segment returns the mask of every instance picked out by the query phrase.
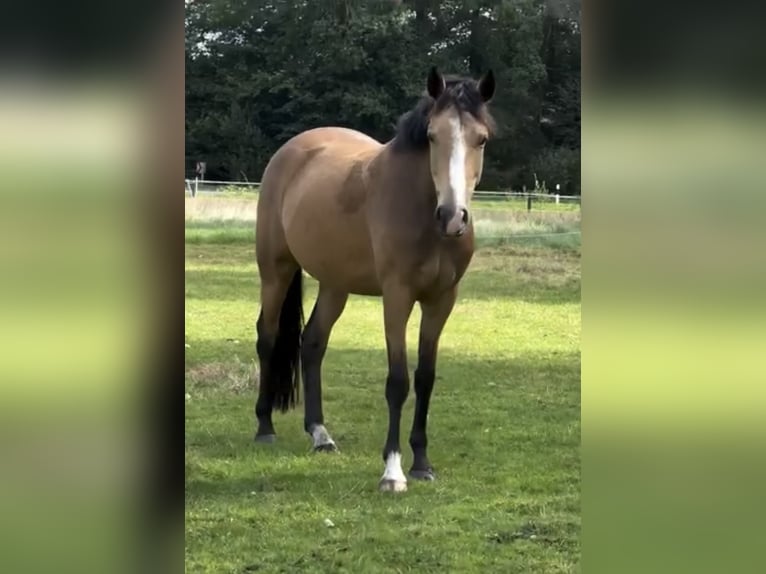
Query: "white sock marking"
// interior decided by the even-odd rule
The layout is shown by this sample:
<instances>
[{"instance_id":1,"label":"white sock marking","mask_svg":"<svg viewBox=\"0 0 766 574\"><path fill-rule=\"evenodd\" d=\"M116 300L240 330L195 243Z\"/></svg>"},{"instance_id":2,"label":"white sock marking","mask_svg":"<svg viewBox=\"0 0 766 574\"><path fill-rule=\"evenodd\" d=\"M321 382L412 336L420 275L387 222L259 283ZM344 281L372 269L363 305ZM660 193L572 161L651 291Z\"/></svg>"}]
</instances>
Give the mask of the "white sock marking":
<instances>
[{"instance_id":1,"label":"white sock marking","mask_svg":"<svg viewBox=\"0 0 766 574\"><path fill-rule=\"evenodd\" d=\"M386 464L384 473L381 480L391 480L397 482L407 482L401 466L401 453L397 452L391 452L386 459Z\"/></svg>"},{"instance_id":2,"label":"white sock marking","mask_svg":"<svg viewBox=\"0 0 766 574\"><path fill-rule=\"evenodd\" d=\"M323 445L330 444L335 444L329 434L324 425L319 424L313 426L311 432L312 437L313 441L313 445L315 448Z\"/></svg>"}]
</instances>

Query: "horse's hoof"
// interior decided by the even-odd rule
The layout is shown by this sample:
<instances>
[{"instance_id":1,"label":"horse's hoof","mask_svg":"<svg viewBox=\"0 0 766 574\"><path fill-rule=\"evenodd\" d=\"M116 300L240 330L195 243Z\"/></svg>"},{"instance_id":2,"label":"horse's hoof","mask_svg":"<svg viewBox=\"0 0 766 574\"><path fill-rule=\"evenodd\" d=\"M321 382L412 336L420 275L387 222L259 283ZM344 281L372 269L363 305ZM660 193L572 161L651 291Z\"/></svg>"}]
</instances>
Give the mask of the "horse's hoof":
<instances>
[{"instance_id":1,"label":"horse's hoof","mask_svg":"<svg viewBox=\"0 0 766 574\"><path fill-rule=\"evenodd\" d=\"M432 469L414 469L414 468L409 471L409 476L414 479L428 481L434 481L436 477Z\"/></svg>"},{"instance_id":2,"label":"horse's hoof","mask_svg":"<svg viewBox=\"0 0 766 574\"><path fill-rule=\"evenodd\" d=\"M256 443L271 444L276 442L276 434L255 434L254 440Z\"/></svg>"},{"instance_id":3,"label":"horse's hoof","mask_svg":"<svg viewBox=\"0 0 766 574\"><path fill-rule=\"evenodd\" d=\"M329 442L327 443L321 444L313 447L313 452L338 452L338 448L334 442Z\"/></svg>"},{"instance_id":4,"label":"horse's hoof","mask_svg":"<svg viewBox=\"0 0 766 574\"><path fill-rule=\"evenodd\" d=\"M379 484L379 488L380 492L405 492L407 489L407 482L405 481L390 479L382 479Z\"/></svg>"}]
</instances>

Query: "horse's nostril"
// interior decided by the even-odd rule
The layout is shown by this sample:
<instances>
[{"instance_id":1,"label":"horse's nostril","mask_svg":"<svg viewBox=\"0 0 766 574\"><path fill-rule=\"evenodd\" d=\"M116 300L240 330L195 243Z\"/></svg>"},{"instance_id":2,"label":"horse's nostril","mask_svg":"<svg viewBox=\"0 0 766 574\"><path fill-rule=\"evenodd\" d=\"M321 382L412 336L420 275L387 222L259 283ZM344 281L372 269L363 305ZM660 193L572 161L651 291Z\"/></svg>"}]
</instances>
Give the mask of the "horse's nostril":
<instances>
[{"instance_id":1,"label":"horse's nostril","mask_svg":"<svg viewBox=\"0 0 766 574\"><path fill-rule=\"evenodd\" d=\"M441 221L442 217L443 209L442 211L442 206L438 206L435 211L435 217L437 221Z\"/></svg>"},{"instance_id":2,"label":"horse's nostril","mask_svg":"<svg viewBox=\"0 0 766 574\"><path fill-rule=\"evenodd\" d=\"M463 208L462 210L461 208L462 218L462 222L465 224L467 224L469 219L469 214L467 210L468 209Z\"/></svg>"}]
</instances>

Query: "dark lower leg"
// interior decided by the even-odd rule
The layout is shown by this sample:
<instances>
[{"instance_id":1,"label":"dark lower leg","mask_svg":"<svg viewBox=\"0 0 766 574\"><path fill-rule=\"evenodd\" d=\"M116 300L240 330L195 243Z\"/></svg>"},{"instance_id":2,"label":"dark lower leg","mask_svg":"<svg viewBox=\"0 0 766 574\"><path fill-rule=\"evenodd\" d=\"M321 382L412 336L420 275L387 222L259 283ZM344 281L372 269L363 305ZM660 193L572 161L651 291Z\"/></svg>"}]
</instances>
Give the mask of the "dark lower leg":
<instances>
[{"instance_id":1,"label":"dark lower leg","mask_svg":"<svg viewBox=\"0 0 766 574\"><path fill-rule=\"evenodd\" d=\"M258 261L261 283L261 307L256 325L256 348L259 365L259 387L255 410L258 428L255 439L264 442L272 442L276 436L272 420L272 413L276 400L281 376L278 361L273 360L279 332L279 325L282 309L289 287L298 267L296 263L288 260L278 261Z\"/></svg>"},{"instance_id":2,"label":"dark lower leg","mask_svg":"<svg viewBox=\"0 0 766 574\"><path fill-rule=\"evenodd\" d=\"M386 397L389 413L389 424L387 436L383 451L383 458L385 462L385 470L379 484L380 490L386 492L401 492L407 490L407 479L403 472L401 462L400 429L401 411L409 390L409 384L406 365L406 361L403 356L402 359L389 366L389 373L386 383Z\"/></svg>"},{"instance_id":3,"label":"dark lower leg","mask_svg":"<svg viewBox=\"0 0 766 574\"><path fill-rule=\"evenodd\" d=\"M263 323L263 312L260 313L257 323L257 340L256 347L259 363L259 390L255 410L258 426L256 437L257 441L261 436L266 441L275 434L272 418L273 400L273 383L271 379L270 359L274 346L275 337L268 335L265 331Z\"/></svg>"},{"instance_id":4,"label":"dark lower leg","mask_svg":"<svg viewBox=\"0 0 766 574\"><path fill-rule=\"evenodd\" d=\"M418 356L418 364L415 374L415 385L416 401L412 427L409 440L413 453L413 463L410 473L414 478L430 480L434 478L433 470L427 454L428 439L426 430L430 400L434 385L436 362L439 338L448 317L454 305L457 292L453 289L437 299L422 303L422 316L419 341Z\"/></svg>"},{"instance_id":5,"label":"dark lower leg","mask_svg":"<svg viewBox=\"0 0 766 574\"><path fill-rule=\"evenodd\" d=\"M324 426L324 420L322 404L321 365L327 346L328 338L319 332L318 323L313 313L304 335L302 353L305 410L304 419L304 429L312 437L313 449L317 451L336 451L337 447Z\"/></svg>"},{"instance_id":6,"label":"dark lower leg","mask_svg":"<svg viewBox=\"0 0 766 574\"><path fill-rule=\"evenodd\" d=\"M321 362L326 349L327 343L317 330L316 311L312 315L304 332L302 344L302 363L305 407L304 426L305 430L310 433L313 426L324 423L321 392Z\"/></svg>"},{"instance_id":7,"label":"dark lower leg","mask_svg":"<svg viewBox=\"0 0 766 574\"><path fill-rule=\"evenodd\" d=\"M382 455L385 462L385 470L380 482L381 491L401 492L407 489L407 481L401 467L400 426L402 408L409 391L409 383L406 350L406 326L414 301L406 290L394 286L393 289L384 289L384 318L388 359L388 374L385 393L389 414L389 423L387 436Z\"/></svg>"},{"instance_id":8,"label":"dark lower leg","mask_svg":"<svg viewBox=\"0 0 766 574\"><path fill-rule=\"evenodd\" d=\"M326 351L331 330L344 308L348 295L344 293L337 292L320 285L317 301L303 335L301 359L302 363L305 407L304 430L312 436L315 450L335 450L335 444L324 427L324 421L322 399L321 366Z\"/></svg>"},{"instance_id":9,"label":"dark lower leg","mask_svg":"<svg viewBox=\"0 0 766 574\"><path fill-rule=\"evenodd\" d=\"M433 364L424 364L424 361L420 360L415 375L415 385L416 401L412 428L409 440L413 453L413 464L410 472L419 478L431 478L427 474L432 473L432 468L427 455L427 446L428 442L426 430L429 405L434 382L435 374Z\"/></svg>"},{"instance_id":10,"label":"dark lower leg","mask_svg":"<svg viewBox=\"0 0 766 574\"><path fill-rule=\"evenodd\" d=\"M388 406L389 414L389 424L387 437L383 452L383 460L387 461L391 453L401 453L400 442L400 431L401 411L409 391L409 383L405 357L396 358L396 362L390 366L386 384L386 389L385 394Z\"/></svg>"}]
</instances>

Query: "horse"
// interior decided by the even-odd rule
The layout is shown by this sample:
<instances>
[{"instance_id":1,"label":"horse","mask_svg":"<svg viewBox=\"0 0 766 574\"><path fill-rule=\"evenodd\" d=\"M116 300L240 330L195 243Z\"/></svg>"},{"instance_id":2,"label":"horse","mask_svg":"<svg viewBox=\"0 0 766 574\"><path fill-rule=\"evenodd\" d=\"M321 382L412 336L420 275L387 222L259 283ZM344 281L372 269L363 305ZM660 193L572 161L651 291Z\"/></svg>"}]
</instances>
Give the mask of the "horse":
<instances>
[{"instance_id":1,"label":"horse","mask_svg":"<svg viewBox=\"0 0 766 574\"><path fill-rule=\"evenodd\" d=\"M385 390L389 416L388 432L383 450L384 472L379 482L379 491L400 492L407 490L407 479L401 467L400 428L401 411L410 389L405 335L408 320L416 301L422 312L414 384L416 403L409 441L414 457L409 474L412 479L435 480L435 473L427 455L427 416L434 382L439 338L456 300L458 285L474 253L474 229L468 205L481 176L485 145L495 129L488 105L495 92L495 79L491 69L478 80L441 74L434 66L427 75L425 93L412 109L399 118L394 137L384 144L357 131L340 127L318 127L296 135L275 152L264 171L257 208L256 257L261 282L260 311L256 324L260 384L254 412L258 423L254 441L270 443L277 439L271 416L274 410L284 412L296 405L302 378L304 398L304 429L311 438L314 451L333 451L338 448L325 426L322 405L321 367L333 326L344 310L349 294L382 297L388 368ZM304 271L318 281L318 296L305 329L302 301Z\"/></svg>"}]
</instances>

